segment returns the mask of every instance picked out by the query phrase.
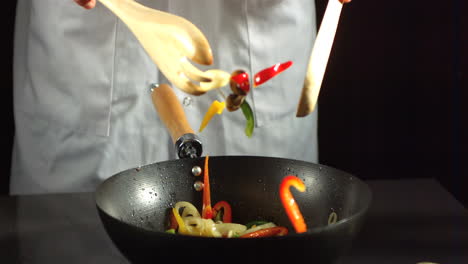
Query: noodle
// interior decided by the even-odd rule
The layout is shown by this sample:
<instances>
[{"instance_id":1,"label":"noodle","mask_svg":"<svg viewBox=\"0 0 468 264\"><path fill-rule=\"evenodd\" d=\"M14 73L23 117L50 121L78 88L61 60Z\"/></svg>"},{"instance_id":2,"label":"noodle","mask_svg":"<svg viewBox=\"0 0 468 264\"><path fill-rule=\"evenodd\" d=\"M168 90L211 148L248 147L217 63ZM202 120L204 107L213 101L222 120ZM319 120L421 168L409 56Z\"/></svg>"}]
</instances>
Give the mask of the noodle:
<instances>
[{"instance_id":1,"label":"noodle","mask_svg":"<svg viewBox=\"0 0 468 264\"><path fill-rule=\"evenodd\" d=\"M200 215L198 211L194 205L188 202L183 201L181 202L176 203L175 208L180 214L180 209L183 208L185 208L184 209L181 216L183 217L192 216L196 217L200 217Z\"/></svg>"},{"instance_id":2,"label":"noodle","mask_svg":"<svg viewBox=\"0 0 468 264\"><path fill-rule=\"evenodd\" d=\"M233 223L229 223L215 222L211 219L202 219L198 211L193 204L185 201L181 201L176 203L175 210L180 217L184 227L183 231L179 230L179 233L187 235L201 236L210 237L229 237L238 236L246 231L247 227L244 225Z\"/></svg>"},{"instance_id":3,"label":"noodle","mask_svg":"<svg viewBox=\"0 0 468 264\"><path fill-rule=\"evenodd\" d=\"M329 216L328 220L328 224L333 224L337 222L338 218L337 214L334 212L332 212Z\"/></svg>"}]
</instances>

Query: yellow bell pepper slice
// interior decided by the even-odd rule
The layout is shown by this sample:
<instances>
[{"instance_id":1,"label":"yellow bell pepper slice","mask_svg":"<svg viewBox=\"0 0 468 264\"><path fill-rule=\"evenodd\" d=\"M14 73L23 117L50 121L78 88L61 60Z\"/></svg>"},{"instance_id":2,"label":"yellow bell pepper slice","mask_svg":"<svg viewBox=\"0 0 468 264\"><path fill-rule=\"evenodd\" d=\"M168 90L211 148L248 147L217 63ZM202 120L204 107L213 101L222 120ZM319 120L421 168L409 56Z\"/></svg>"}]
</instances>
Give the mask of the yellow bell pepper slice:
<instances>
[{"instance_id":1,"label":"yellow bell pepper slice","mask_svg":"<svg viewBox=\"0 0 468 264\"><path fill-rule=\"evenodd\" d=\"M182 234L187 234L187 229L183 220L179 214L178 210L175 209L177 208L172 208L172 211L178 225L178 232Z\"/></svg>"},{"instance_id":2,"label":"yellow bell pepper slice","mask_svg":"<svg viewBox=\"0 0 468 264\"><path fill-rule=\"evenodd\" d=\"M199 132L203 132L202 131L208 124L214 115L216 114L221 115L226 106L226 104L224 101L222 102L215 100L211 105L208 110L203 119L199 129Z\"/></svg>"}]
</instances>

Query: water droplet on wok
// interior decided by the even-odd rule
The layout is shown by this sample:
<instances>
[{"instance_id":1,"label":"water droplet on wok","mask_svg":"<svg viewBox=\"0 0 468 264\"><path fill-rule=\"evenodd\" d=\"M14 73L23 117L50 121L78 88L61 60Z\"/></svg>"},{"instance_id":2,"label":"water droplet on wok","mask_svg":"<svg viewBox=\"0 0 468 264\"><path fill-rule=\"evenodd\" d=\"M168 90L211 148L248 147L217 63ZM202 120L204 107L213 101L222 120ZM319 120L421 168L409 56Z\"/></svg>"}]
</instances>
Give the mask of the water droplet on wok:
<instances>
[{"instance_id":1,"label":"water droplet on wok","mask_svg":"<svg viewBox=\"0 0 468 264\"><path fill-rule=\"evenodd\" d=\"M194 183L194 187L196 191L200 191L203 190L204 185L201 181L197 181Z\"/></svg>"},{"instance_id":2,"label":"water droplet on wok","mask_svg":"<svg viewBox=\"0 0 468 264\"><path fill-rule=\"evenodd\" d=\"M258 183L262 183L263 181L264 180L260 178L258 179L257 180Z\"/></svg>"},{"instance_id":3,"label":"water droplet on wok","mask_svg":"<svg viewBox=\"0 0 468 264\"><path fill-rule=\"evenodd\" d=\"M140 189L143 191L145 191L145 188Z\"/></svg>"},{"instance_id":4,"label":"water droplet on wok","mask_svg":"<svg viewBox=\"0 0 468 264\"><path fill-rule=\"evenodd\" d=\"M190 106L192 102L192 98L190 97L184 97L183 101L183 105L186 106Z\"/></svg>"},{"instance_id":5,"label":"water droplet on wok","mask_svg":"<svg viewBox=\"0 0 468 264\"><path fill-rule=\"evenodd\" d=\"M154 195L157 196L159 195L155 192Z\"/></svg>"},{"instance_id":6,"label":"water droplet on wok","mask_svg":"<svg viewBox=\"0 0 468 264\"><path fill-rule=\"evenodd\" d=\"M202 174L202 170L201 167L197 166L194 166L191 171L194 176L200 176Z\"/></svg>"},{"instance_id":7,"label":"water droplet on wok","mask_svg":"<svg viewBox=\"0 0 468 264\"><path fill-rule=\"evenodd\" d=\"M133 209L132 211L132 215L134 218L135 215L135 211Z\"/></svg>"}]
</instances>

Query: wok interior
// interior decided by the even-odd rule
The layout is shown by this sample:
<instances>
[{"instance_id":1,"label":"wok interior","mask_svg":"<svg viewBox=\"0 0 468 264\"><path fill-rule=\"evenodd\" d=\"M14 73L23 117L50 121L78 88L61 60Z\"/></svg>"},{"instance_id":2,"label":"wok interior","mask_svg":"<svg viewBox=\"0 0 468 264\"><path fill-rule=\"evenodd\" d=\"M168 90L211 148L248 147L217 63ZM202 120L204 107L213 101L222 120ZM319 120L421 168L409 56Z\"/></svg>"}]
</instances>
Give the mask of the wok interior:
<instances>
[{"instance_id":1,"label":"wok interior","mask_svg":"<svg viewBox=\"0 0 468 264\"><path fill-rule=\"evenodd\" d=\"M209 157L209 168L212 198L212 204L223 199L231 204L233 213L233 222L245 224L253 220L269 220L289 228L291 234L294 232L280 202L279 193L279 185L284 176L295 175L302 179L307 187L303 194L292 188L293 194L307 223L309 232L326 230L330 213L335 212L342 223L366 211L372 198L368 186L357 178L345 172L325 166L300 161L276 158L236 156L226 156L224 157ZM153 164L125 171L106 180L96 191L96 201L99 208L111 217L142 229L162 232L166 230L169 209L179 201L189 201L201 210L202 192L194 189L194 182L203 180L202 176L193 176L190 170L196 165L203 168L204 157L196 159L176 160Z\"/></svg>"}]
</instances>

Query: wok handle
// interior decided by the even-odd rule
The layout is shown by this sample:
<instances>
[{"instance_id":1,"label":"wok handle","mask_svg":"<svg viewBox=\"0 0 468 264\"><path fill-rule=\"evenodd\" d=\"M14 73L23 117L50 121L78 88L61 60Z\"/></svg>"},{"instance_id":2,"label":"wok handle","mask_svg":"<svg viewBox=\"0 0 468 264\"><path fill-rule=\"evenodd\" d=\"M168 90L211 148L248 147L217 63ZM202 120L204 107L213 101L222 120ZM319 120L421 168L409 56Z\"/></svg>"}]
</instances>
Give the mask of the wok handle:
<instances>
[{"instance_id":1,"label":"wok handle","mask_svg":"<svg viewBox=\"0 0 468 264\"><path fill-rule=\"evenodd\" d=\"M170 86L166 84L162 84L156 87L153 85L151 95L153 104L160 118L168 130L172 138L176 151L178 154L179 158L183 158L192 157L190 158L200 157L202 153L202 143L191 127L186 117L184 110L177 97Z\"/></svg>"}]
</instances>

